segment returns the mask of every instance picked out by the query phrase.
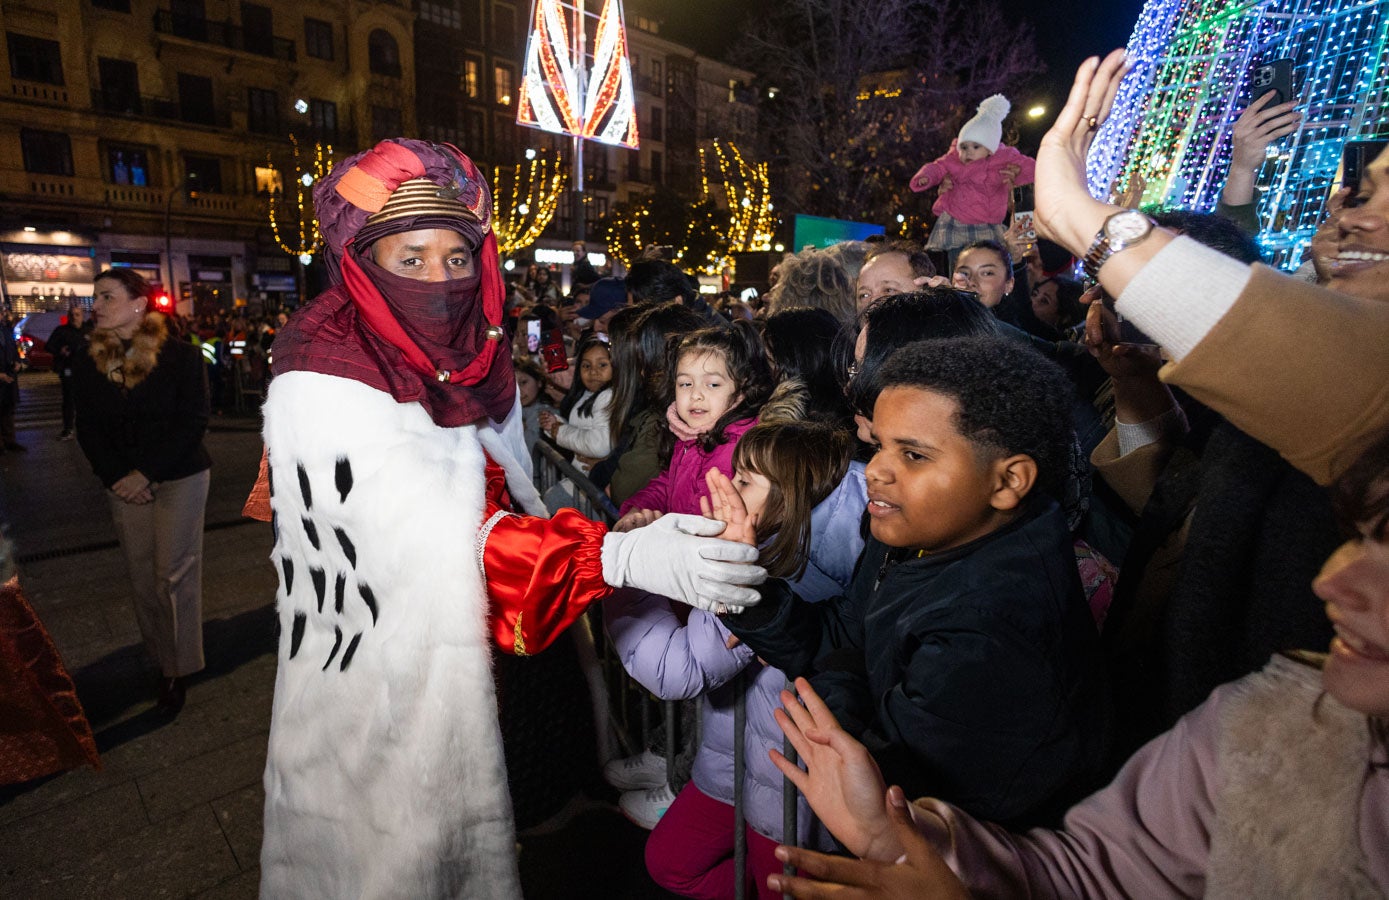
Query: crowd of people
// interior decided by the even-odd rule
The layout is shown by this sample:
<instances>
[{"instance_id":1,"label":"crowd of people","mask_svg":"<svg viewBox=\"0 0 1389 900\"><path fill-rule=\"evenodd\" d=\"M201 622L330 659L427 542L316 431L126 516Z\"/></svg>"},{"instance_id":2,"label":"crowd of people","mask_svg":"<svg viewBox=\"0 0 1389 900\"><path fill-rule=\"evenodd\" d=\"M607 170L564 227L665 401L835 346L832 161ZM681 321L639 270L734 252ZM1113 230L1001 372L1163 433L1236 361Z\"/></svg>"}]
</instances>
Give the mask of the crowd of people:
<instances>
[{"instance_id":1,"label":"crowd of people","mask_svg":"<svg viewBox=\"0 0 1389 900\"><path fill-rule=\"evenodd\" d=\"M469 158L450 146L396 138L342 162L314 188L333 288L273 327L274 372L265 406L266 464L247 511L274 521L281 645L267 760L262 889L268 896L519 896L491 653L539 654L595 603L627 673L659 698L688 701L686 723L603 769L629 818L650 829L646 867L663 888L698 899L734 896L736 846L746 841L747 883L760 897L1017 897L1372 896L1389 891L1389 286L1389 150L1332 198L1302 279L1259 266L1251 174L1298 113L1257 100L1241 118L1221 214L1126 209L1089 196L1083 160L1127 69L1121 52L1085 63L1035 162L999 145L1000 105L992 97L911 187L945 189L940 240L851 242L787 255L762 298L709 295L658 247L617 275L592 267L580 243L568 289L543 265L507 279L498 262L488 186ZM165 674L163 703L182 704L181 677L202 665L192 637L200 550L176 538L201 532L208 394L194 352L179 353L136 283L114 270L99 276L93 349L75 365L76 435L106 487L142 602L141 627ZM577 513L569 480L540 497L532 481L532 449L549 442L620 511L610 526ZM1003 225L987 193L1036 177L1036 237ZM783 778L797 789L797 833L783 827Z\"/></svg>"}]
</instances>

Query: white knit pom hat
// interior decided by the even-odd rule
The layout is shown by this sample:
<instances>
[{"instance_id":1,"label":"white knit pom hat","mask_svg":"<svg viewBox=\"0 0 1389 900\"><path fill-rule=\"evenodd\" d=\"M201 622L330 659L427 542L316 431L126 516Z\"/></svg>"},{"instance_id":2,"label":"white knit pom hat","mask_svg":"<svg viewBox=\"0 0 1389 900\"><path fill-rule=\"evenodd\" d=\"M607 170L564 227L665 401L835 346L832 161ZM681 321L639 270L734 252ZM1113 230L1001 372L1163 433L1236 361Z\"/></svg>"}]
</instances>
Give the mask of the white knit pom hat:
<instances>
[{"instance_id":1,"label":"white knit pom hat","mask_svg":"<svg viewBox=\"0 0 1389 900\"><path fill-rule=\"evenodd\" d=\"M995 94L985 99L979 104L977 114L965 123L959 132L958 143L972 141L988 149L991 153L996 152L1001 140L1002 130L1002 122L1012 108L1007 98L1000 94Z\"/></svg>"}]
</instances>

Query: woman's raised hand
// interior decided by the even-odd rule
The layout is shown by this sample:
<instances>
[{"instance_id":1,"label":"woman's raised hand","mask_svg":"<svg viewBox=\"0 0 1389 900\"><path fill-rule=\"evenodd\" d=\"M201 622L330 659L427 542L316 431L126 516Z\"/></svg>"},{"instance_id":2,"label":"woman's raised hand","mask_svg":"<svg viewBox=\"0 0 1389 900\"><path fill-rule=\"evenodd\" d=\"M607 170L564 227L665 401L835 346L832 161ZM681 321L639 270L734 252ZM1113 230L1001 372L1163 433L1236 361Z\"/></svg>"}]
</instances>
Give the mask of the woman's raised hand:
<instances>
[{"instance_id":1,"label":"woman's raised hand","mask_svg":"<svg viewBox=\"0 0 1389 900\"><path fill-rule=\"evenodd\" d=\"M795 683L796 695L786 690L780 694L784 709L774 710L776 720L807 769L803 771L775 749L769 751L773 763L802 793L822 823L855 855L888 860L895 859L902 851L891 830L884 805L884 782L877 766L865 746L847 733L806 679L798 678Z\"/></svg>"},{"instance_id":2,"label":"woman's raised hand","mask_svg":"<svg viewBox=\"0 0 1389 900\"><path fill-rule=\"evenodd\" d=\"M887 816L893 832L905 852L893 862L845 858L788 846L779 846L776 851L777 858L800 871L798 876L775 874L768 876L769 888L805 900L912 900L968 900L969 893L935 848L915 827L900 788L892 787L887 796Z\"/></svg>"},{"instance_id":3,"label":"woman's raised hand","mask_svg":"<svg viewBox=\"0 0 1389 900\"><path fill-rule=\"evenodd\" d=\"M1094 235L1114 208L1090 195L1087 185L1086 158L1098 130L1108 118L1120 84L1129 69L1124 49L1117 49L1101 60L1095 57L1086 60L1078 70L1066 103L1051 128L1042 139L1037 157L1035 193L1035 223L1037 232L1079 255L1086 251Z\"/></svg>"}]
</instances>

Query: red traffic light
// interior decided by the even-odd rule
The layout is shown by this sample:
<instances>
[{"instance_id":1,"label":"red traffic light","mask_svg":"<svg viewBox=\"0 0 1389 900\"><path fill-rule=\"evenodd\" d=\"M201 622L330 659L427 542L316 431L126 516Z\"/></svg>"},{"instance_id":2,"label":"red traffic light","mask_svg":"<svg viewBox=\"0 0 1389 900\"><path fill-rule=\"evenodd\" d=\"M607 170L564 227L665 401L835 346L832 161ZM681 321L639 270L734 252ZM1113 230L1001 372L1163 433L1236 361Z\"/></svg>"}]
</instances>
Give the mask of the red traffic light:
<instances>
[{"instance_id":1,"label":"red traffic light","mask_svg":"<svg viewBox=\"0 0 1389 900\"><path fill-rule=\"evenodd\" d=\"M173 301L167 293L160 293L155 295L154 302L156 309L160 311L169 311L173 309Z\"/></svg>"}]
</instances>

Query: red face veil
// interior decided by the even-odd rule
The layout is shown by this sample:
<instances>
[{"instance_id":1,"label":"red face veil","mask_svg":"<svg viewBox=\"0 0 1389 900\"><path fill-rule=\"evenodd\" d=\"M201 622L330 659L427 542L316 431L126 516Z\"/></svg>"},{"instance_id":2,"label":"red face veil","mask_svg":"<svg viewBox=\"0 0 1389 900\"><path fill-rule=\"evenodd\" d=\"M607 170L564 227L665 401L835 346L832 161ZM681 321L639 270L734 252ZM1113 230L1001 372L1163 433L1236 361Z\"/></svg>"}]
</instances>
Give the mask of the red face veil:
<instances>
[{"instance_id":1,"label":"red face veil","mask_svg":"<svg viewBox=\"0 0 1389 900\"><path fill-rule=\"evenodd\" d=\"M451 145L393 138L338 164L314 190L315 209L326 245L325 258L334 287L301 310L275 339L275 372L313 371L357 380L389 393L399 402L420 402L438 426L454 427L486 418L501 420L511 410L516 388L502 325L504 287L492 223L491 197L485 181L471 160ZM392 275L371 263L370 244L388 235L424 229L447 229L460 234L474 253L475 276L447 282L419 282Z\"/></svg>"}]
</instances>

